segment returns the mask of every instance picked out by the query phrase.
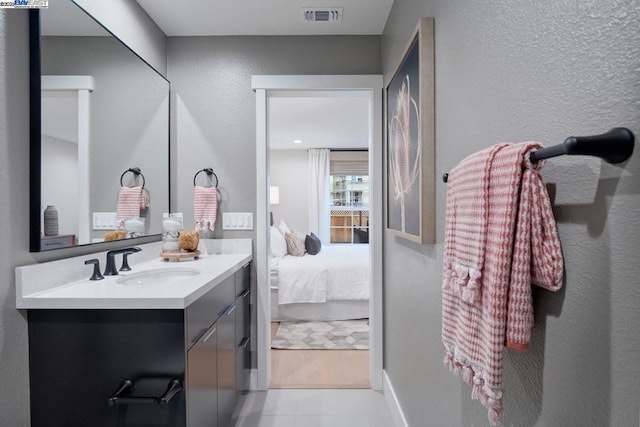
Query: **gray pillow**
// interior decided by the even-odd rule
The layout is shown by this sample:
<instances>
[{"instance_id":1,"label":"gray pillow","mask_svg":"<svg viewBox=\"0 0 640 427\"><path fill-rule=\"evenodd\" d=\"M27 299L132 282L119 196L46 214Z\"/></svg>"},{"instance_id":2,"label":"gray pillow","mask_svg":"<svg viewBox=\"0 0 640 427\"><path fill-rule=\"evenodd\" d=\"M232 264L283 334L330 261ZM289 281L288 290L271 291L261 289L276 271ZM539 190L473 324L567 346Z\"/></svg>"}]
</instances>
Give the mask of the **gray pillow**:
<instances>
[{"instance_id":1,"label":"gray pillow","mask_svg":"<svg viewBox=\"0 0 640 427\"><path fill-rule=\"evenodd\" d=\"M321 249L321 242L319 238L312 232L309 236L308 234L305 239L305 247L307 252L311 255L315 255L319 253Z\"/></svg>"}]
</instances>

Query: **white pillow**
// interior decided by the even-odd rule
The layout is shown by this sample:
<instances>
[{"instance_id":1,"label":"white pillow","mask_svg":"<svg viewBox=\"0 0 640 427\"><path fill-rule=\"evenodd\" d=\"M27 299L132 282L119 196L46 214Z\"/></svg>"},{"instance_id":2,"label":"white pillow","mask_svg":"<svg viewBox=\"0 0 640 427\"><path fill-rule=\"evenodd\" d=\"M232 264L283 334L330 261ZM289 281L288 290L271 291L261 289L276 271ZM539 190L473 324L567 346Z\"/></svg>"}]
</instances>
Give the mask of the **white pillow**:
<instances>
[{"instance_id":1,"label":"white pillow","mask_svg":"<svg viewBox=\"0 0 640 427\"><path fill-rule=\"evenodd\" d=\"M288 233L292 232L292 231L287 225L282 219L277 227L283 237Z\"/></svg>"},{"instance_id":2,"label":"white pillow","mask_svg":"<svg viewBox=\"0 0 640 427\"><path fill-rule=\"evenodd\" d=\"M287 255L287 246L286 241L284 235L274 226L270 226L270 251L272 256L280 258Z\"/></svg>"}]
</instances>

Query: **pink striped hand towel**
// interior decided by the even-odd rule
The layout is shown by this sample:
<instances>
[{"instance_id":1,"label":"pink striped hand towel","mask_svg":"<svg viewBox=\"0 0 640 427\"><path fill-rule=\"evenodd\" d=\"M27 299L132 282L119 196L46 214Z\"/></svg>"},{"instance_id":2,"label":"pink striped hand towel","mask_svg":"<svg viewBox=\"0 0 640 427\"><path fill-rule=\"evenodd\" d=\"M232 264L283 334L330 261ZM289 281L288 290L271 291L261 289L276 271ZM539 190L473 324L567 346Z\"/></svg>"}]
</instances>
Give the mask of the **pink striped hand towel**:
<instances>
[{"instance_id":1,"label":"pink striped hand towel","mask_svg":"<svg viewBox=\"0 0 640 427\"><path fill-rule=\"evenodd\" d=\"M119 191L117 205L117 229L124 229L124 219L132 217L139 217L142 209L146 208L146 205L142 186L128 187L122 186Z\"/></svg>"},{"instance_id":2,"label":"pink striped hand towel","mask_svg":"<svg viewBox=\"0 0 640 427\"><path fill-rule=\"evenodd\" d=\"M446 353L444 360L446 366L472 386L471 398L479 400L488 408L489 419L493 425L499 424L502 413L502 376L503 346L519 349L527 349L533 325L533 308L531 294L531 283L556 292L561 287L563 271L562 253L549 198L541 176L537 173L541 163L533 165L528 161L530 151L543 147L538 143L529 142L518 144L499 144L467 157L448 174L443 280L443 311L442 338Z\"/></svg>"},{"instance_id":3,"label":"pink striped hand towel","mask_svg":"<svg viewBox=\"0 0 640 427\"><path fill-rule=\"evenodd\" d=\"M217 214L217 187L209 187L195 186L194 191L194 209L195 229L200 232L207 231L214 231L214 227Z\"/></svg>"}]
</instances>

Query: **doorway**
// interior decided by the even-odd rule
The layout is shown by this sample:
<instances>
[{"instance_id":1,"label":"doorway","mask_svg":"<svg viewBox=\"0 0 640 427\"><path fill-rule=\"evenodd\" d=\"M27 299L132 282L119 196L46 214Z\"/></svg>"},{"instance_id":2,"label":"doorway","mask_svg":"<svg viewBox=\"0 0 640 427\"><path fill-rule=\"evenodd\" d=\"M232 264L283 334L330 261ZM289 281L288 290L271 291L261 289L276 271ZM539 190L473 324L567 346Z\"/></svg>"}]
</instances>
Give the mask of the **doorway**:
<instances>
[{"instance_id":1,"label":"doorway","mask_svg":"<svg viewBox=\"0 0 640 427\"><path fill-rule=\"evenodd\" d=\"M48 178L42 180L41 211L47 204L56 205L60 215L59 234L73 236L73 241L81 243L90 243L90 199L89 195L90 181L89 177L90 147L90 95L94 87L94 80L92 76L56 76L42 76L41 91L42 119L42 176Z\"/></svg>"},{"instance_id":2,"label":"doorway","mask_svg":"<svg viewBox=\"0 0 640 427\"><path fill-rule=\"evenodd\" d=\"M252 86L256 93L256 130L257 206L256 224L258 232L256 241L257 303L257 358L256 387L259 391L269 389L271 370L271 292L269 268L269 232L270 220L268 204L269 184L269 176L268 103L269 97L288 91L354 91L365 93L369 100L369 108L368 115L370 128L368 146L370 184L369 253L369 320L370 333L369 376L371 387L376 390L382 389L382 261L382 123L382 76L376 75L352 76L252 76Z\"/></svg>"}]
</instances>

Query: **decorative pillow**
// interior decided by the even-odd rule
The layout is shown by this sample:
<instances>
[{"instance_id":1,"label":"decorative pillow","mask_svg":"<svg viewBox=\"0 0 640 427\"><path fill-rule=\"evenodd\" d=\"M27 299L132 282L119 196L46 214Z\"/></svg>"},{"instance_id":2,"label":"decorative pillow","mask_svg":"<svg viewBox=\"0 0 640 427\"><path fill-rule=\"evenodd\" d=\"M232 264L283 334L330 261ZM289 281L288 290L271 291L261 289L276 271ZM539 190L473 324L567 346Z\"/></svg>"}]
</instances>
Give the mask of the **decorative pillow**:
<instances>
[{"instance_id":1,"label":"decorative pillow","mask_svg":"<svg viewBox=\"0 0 640 427\"><path fill-rule=\"evenodd\" d=\"M308 234L305 239L305 247L307 252L311 255L315 255L319 253L321 249L321 242L319 238L312 231L309 236Z\"/></svg>"},{"instance_id":2,"label":"decorative pillow","mask_svg":"<svg viewBox=\"0 0 640 427\"><path fill-rule=\"evenodd\" d=\"M281 232L282 236L285 236L287 232L288 233L292 232L292 231L282 219L277 227L280 232Z\"/></svg>"},{"instance_id":3,"label":"decorative pillow","mask_svg":"<svg viewBox=\"0 0 640 427\"><path fill-rule=\"evenodd\" d=\"M305 255L305 235L299 233L293 232L289 232L285 234L285 237L288 255L297 256L299 257Z\"/></svg>"},{"instance_id":4,"label":"decorative pillow","mask_svg":"<svg viewBox=\"0 0 640 427\"><path fill-rule=\"evenodd\" d=\"M285 238L275 226L270 226L270 251L272 256L280 258L287 255L287 244Z\"/></svg>"}]
</instances>

